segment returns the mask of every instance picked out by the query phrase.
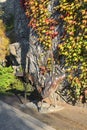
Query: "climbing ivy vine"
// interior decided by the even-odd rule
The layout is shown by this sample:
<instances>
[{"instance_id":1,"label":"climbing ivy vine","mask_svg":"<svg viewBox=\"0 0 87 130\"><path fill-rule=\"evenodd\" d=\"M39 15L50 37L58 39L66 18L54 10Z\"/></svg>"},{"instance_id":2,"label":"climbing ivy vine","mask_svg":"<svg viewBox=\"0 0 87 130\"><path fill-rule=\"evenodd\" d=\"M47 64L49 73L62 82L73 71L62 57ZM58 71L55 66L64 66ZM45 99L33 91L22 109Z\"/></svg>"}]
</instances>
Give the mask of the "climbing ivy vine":
<instances>
[{"instance_id":1,"label":"climbing ivy vine","mask_svg":"<svg viewBox=\"0 0 87 130\"><path fill-rule=\"evenodd\" d=\"M40 1L36 0L30 0L25 2L26 10L26 15L30 18L30 22L29 22L28 26L32 27L36 32L38 36L38 41L41 42L39 43L43 45L45 50L50 49L52 46L52 39L59 34L58 33L58 32L55 31L55 25L58 23L52 18L51 17L51 13L48 8L49 3L50 5L50 0L38 0Z\"/></svg>"},{"instance_id":2,"label":"climbing ivy vine","mask_svg":"<svg viewBox=\"0 0 87 130\"><path fill-rule=\"evenodd\" d=\"M62 44L58 44L58 48L59 54L60 55L64 56L65 60L65 67L67 75L67 79L68 81L71 85L71 87L75 87L77 96L79 95L82 88L87 87L87 11L86 6L87 8L87 4L86 0L59 0L59 4L54 7L54 10L59 12L61 14L58 16L58 20L63 23L64 28L64 32L60 40ZM50 49L52 49L52 44L53 44L52 40L58 35L58 33L55 28L58 23L55 19L50 16L52 15L48 8L48 4L49 5L51 1L49 0L25 0L24 7L26 7L26 14L30 21L28 25L28 26L33 28L37 34L39 43L43 46L46 51Z\"/></svg>"},{"instance_id":3,"label":"climbing ivy vine","mask_svg":"<svg viewBox=\"0 0 87 130\"><path fill-rule=\"evenodd\" d=\"M65 63L66 71L68 75L67 78L70 83L71 83L71 87L75 87L76 89L76 91L77 97L80 93L81 89L87 87L87 7L87 2L84 0L65 0L59 0L59 5L55 7L55 11L56 10L60 11L60 17L63 22L64 26L64 27L66 34L65 33L62 39L60 39L64 42L61 44L60 43L58 47L60 50L60 54L62 54L65 58Z\"/></svg>"}]
</instances>

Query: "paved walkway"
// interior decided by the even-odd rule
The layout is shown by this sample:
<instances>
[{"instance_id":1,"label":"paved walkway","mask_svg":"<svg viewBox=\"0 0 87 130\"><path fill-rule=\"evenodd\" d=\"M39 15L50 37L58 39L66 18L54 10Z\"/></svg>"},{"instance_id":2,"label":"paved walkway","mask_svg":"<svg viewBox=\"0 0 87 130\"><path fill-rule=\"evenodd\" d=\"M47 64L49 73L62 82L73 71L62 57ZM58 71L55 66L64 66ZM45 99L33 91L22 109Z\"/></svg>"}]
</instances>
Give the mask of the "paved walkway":
<instances>
[{"instance_id":1,"label":"paved walkway","mask_svg":"<svg viewBox=\"0 0 87 130\"><path fill-rule=\"evenodd\" d=\"M55 129L49 126L44 123L43 123L40 121L29 115L24 113L13 107L1 101L0 102L0 130L55 130Z\"/></svg>"}]
</instances>

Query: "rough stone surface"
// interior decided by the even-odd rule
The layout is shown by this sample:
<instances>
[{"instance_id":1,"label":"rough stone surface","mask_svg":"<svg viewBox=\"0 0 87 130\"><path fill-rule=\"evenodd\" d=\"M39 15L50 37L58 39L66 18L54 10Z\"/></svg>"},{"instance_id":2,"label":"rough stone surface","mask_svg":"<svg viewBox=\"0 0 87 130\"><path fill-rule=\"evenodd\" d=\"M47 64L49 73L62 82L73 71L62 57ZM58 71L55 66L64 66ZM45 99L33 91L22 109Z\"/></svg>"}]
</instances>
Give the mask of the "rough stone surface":
<instances>
[{"instance_id":1,"label":"rough stone surface","mask_svg":"<svg viewBox=\"0 0 87 130\"><path fill-rule=\"evenodd\" d=\"M18 54L19 58L19 60L21 55L21 59L20 62L18 62L23 68L24 70L29 71L31 72L29 73L36 73L38 69L37 57L39 59L40 54L43 54L43 49L41 50L40 44L39 46L37 40L37 36L36 34L32 28L28 28L28 24L29 20L25 15L25 13L23 7L22 8L19 0L0 0L3 5L5 13L5 19L7 16L7 19L13 15L14 19L14 31L10 33L14 33L15 39L15 41L19 43L20 44L21 52L18 50L19 51L17 52L22 54ZM60 34L61 36L60 30L62 30L60 25L58 26L57 26L55 31L58 31L59 32L59 36L54 38L53 43L54 43L53 48L54 51L57 45L60 40L59 41ZM54 5L59 3L55 0L52 0L50 5L48 6L48 10L53 13L53 6L56 6ZM26 61L26 56L30 57L30 65L28 68L28 57ZM43 59L45 58L46 61L46 57L44 57L46 56L42 57L41 61L41 65L45 63ZM57 11L57 14L54 16L51 17L57 17L59 15ZM30 53L31 51L31 55ZM30 70L27 70L28 69Z\"/></svg>"},{"instance_id":2,"label":"rough stone surface","mask_svg":"<svg viewBox=\"0 0 87 130\"><path fill-rule=\"evenodd\" d=\"M3 8L5 12L5 16L8 17L9 17L9 15L13 14L14 16L14 11L15 9L14 4L15 0L0 0L0 3Z\"/></svg>"},{"instance_id":3,"label":"rough stone surface","mask_svg":"<svg viewBox=\"0 0 87 130\"><path fill-rule=\"evenodd\" d=\"M39 111L41 113L46 113L57 112L63 109L64 109L64 107L60 105L56 105L55 107L53 106L51 106L47 103L43 103L41 107L41 102L37 103L36 101L32 102L29 102L25 105L29 108L31 108L35 110L35 111Z\"/></svg>"},{"instance_id":4,"label":"rough stone surface","mask_svg":"<svg viewBox=\"0 0 87 130\"><path fill-rule=\"evenodd\" d=\"M17 41L21 40L22 41L21 37L22 38L24 38L29 41L29 34L28 21L27 17L25 15L24 9L22 8L19 0L15 0L14 6L15 8L14 16L15 14L14 18L15 16L15 31L16 39Z\"/></svg>"},{"instance_id":5,"label":"rough stone surface","mask_svg":"<svg viewBox=\"0 0 87 130\"><path fill-rule=\"evenodd\" d=\"M10 49L10 53L11 55L10 56L12 63L13 66L18 66L19 67L26 68L26 57L28 52L29 44L27 40L25 39L20 39L23 40L12 44L10 44L9 49Z\"/></svg>"},{"instance_id":6,"label":"rough stone surface","mask_svg":"<svg viewBox=\"0 0 87 130\"><path fill-rule=\"evenodd\" d=\"M38 81L39 82L41 77L40 76L40 71L39 67L43 65L43 66L47 66L47 60L48 58L52 58L52 51L49 51L45 52L38 43L37 39L37 35L33 29L32 28L28 28L28 24L29 20L25 15L24 9L22 8L19 0L6 0L3 4L5 14L5 19L6 21L6 17L11 20L12 15L13 15L14 21L14 32L15 40L16 42L11 44L9 48L10 50L10 57L12 64L12 65L16 72L17 71L21 70L19 68L21 67L23 71L29 72L31 75L32 73L35 80L35 84L36 86ZM48 9L52 14L53 12L53 6L55 6L56 2L56 0L52 0L50 6L49 4ZM55 49L57 46L59 40L58 39L59 37L56 37L53 41L54 45L53 46L53 51L55 51ZM59 30L59 26L57 26L55 31L57 31ZM43 76L44 79L47 79L45 78L47 77ZM44 80L43 84L45 83L46 80ZM41 80L40 85L42 85L42 82ZM43 55L45 56L40 56ZM54 17L53 15L52 17ZM60 36L60 32L59 35Z\"/></svg>"},{"instance_id":7,"label":"rough stone surface","mask_svg":"<svg viewBox=\"0 0 87 130\"><path fill-rule=\"evenodd\" d=\"M1 5L3 12L4 10L3 19L6 24L9 22L10 23L13 19L13 23L12 23L14 27L13 29L7 32L6 32L8 37L10 37L12 34L15 38L16 43L11 43L14 45L10 45L11 57L13 67L15 65L19 66L17 65L19 65L23 67L24 70L26 67L26 56L29 50L29 29L27 25L28 25L28 20L26 16L25 15L24 9L21 7L20 2L19 0L0 0L0 7ZM13 54L14 53L16 54Z\"/></svg>"}]
</instances>

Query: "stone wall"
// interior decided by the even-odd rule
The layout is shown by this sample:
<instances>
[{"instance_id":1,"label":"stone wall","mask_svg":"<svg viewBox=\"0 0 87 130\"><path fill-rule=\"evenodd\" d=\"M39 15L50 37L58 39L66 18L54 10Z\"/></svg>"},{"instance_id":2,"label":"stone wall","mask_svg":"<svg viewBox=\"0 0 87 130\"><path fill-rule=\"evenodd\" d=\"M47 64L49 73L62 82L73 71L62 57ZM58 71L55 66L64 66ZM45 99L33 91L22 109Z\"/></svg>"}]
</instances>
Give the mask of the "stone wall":
<instances>
[{"instance_id":1,"label":"stone wall","mask_svg":"<svg viewBox=\"0 0 87 130\"><path fill-rule=\"evenodd\" d=\"M1 8L4 12L3 17L2 17L5 24L7 24L7 22L9 27L9 23L11 23L13 20L14 28L13 26L12 30L8 31L6 31L6 35L10 38L11 44L9 48L10 50L11 56L10 54L10 59L13 66L17 68L21 66L24 70L26 67L26 56L29 50L29 29L27 25L28 25L28 20L23 9L20 4L20 1L18 0L0 0L0 4ZM14 37L13 40L14 38L16 39L11 41L11 38Z\"/></svg>"},{"instance_id":2,"label":"stone wall","mask_svg":"<svg viewBox=\"0 0 87 130\"><path fill-rule=\"evenodd\" d=\"M14 5L15 0L0 0L0 6L1 4L4 9L5 13L7 16L8 18L9 14L14 14L14 8L15 10Z\"/></svg>"},{"instance_id":3,"label":"stone wall","mask_svg":"<svg viewBox=\"0 0 87 130\"><path fill-rule=\"evenodd\" d=\"M15 0L14 6L15 8L15 13L14 11L15 19L15 32L16 38L17 40L21 40L21 38L24 38L28 40L29 38L29 34L28 21L29 21L25 15L24 9L22 8L19 0Z\"/></svg>"},{"instance_id":4,"label":"stone wall","mask_svg":"<svg viewBox=\"0 0 87 130\"><path fill-rule=\"evenodd\" d=\"M19 43L20 49L17 50L18 54L20 55L19 59L20 59L18 62L21 67L25 70L26 68L26 57L29 50L29 34L28 21L29 21L25 15L25 13L23 9L20 4L19 0L15 0L14 6L15 8L14 14L14 18L15 22L14 21L15 36L16 42Z\"/></svg>"},{"instance_id":5,"label":"stone wall","mask_svg":"<svg viewBox=\"0 0 87 130\"><path fill-rule=\"evenodd\" d=\"M37 36L33 29L32 28L28 28L28 24L29 20L25 15L24 9L22 8L20 4L20 0L0 0L0 1L4 1L0 3L3 5L5 13L5 17L7 17L7 19L11 16L13 15L14 17L14 28L13 32L11 32L10 34L11 36L11 33L15 36L15 43L11 43L13 44L10 46L11 57L12 63L15 67L15 65L20 66L25 70L28 71L35 73L38 69L37 59L39 56L43 51L37 41ZM56 47L59 41L59 40L61 33L59 30L63 30L61 28L61 26L57 26L56 29L57 31L58 29L59 34L60 35L53 40L54 46L53 50L55 50ZM52 11L54 5L55 7L55 3L56 5L58 1L54 0L52 0L51 4L48 7L49 11L53 12ZM11 50L13 47L16 53L15 60L18 62L15 62L13 56L12 56L14 52ZM57 14L52 17L57 17L57 15L59 15L57 11ZM42 61L44 59L43 57ZM14 64L17 63L19 64ZM46 60L46 57L45 58Z\"/></svg>"}]
</instances>

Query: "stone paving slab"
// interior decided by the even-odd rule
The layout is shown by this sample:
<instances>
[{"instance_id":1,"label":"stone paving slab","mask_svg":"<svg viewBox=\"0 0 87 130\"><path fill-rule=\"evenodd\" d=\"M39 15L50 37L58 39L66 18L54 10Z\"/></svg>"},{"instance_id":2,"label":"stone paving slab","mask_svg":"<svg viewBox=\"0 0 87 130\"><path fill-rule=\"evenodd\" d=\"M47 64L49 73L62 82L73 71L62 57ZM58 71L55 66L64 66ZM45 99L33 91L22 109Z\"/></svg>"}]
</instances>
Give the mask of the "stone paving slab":
<instances>
[{"instance_id":1,"label":"stone paving slab","mask_svg":"<svg viewBox=\"0 0 87 130\"><path fill-rule=\"evenodd\" d=\"M35 118L29 115L24 113L17 109L1 101L0 102L0 130L55 130L55 129L49 126L44 123L43 123Z\"/></svg>"},{"instance_id":2,"label":"stone paving slab","mask_svg":"<svg viewBox=\"0 0 87 130\"><path fill-rule=\"evenodd\" d=\"M57 112L64 109L64 107L62 106L57 105L56 107L52 106L48 105L50 104L44 103L43 104L40 110L38 111L41 113L46 113ZM37 112L38 109L36 103L30 102L29 101L26 105L27 107L35 109Z\"/></svg>"}]
</instances>

